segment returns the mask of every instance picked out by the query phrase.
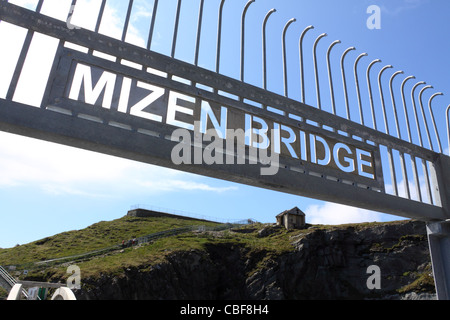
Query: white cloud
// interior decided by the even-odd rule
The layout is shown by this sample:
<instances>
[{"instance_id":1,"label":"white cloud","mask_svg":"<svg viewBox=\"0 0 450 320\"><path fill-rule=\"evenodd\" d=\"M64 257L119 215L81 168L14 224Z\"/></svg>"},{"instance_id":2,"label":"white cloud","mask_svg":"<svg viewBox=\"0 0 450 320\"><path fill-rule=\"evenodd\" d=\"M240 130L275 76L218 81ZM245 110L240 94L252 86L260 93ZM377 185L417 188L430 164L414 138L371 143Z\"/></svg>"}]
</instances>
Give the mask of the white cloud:
<instances>
[{"instance_id":1,"label":"white cloud","mask_svg":"<svg viewBox=\"0 0 450 320\"><path fill-rule=\"evenodd\" d=\"M32 186L52 195L71 195L95 197L106 197L125 192L130 193L144 192L148 194L186 191L214 192L219 193L236 190L236 187L216 187L203 182L194 181L197 177L187 173L146 164L79 149L0 132L0 187L15 187Z\"/></svg>"},{"instance_id":2,"label":"white cloud","mask_svg":"<svg viewBox=\"0 0 450 320\"><path fill-rule=\"evenodd\" d=\"M140 183L140 185L150 190L161 191L179 190L186 191L204 191L220 193L237 190L237 187L214 187L204 183L200 183L192 181L184 180L174 180L152 181L148 180Z\"/></svg>"},{"instance_id":3,"label":"white cloud","mask_svg":"<svg viewBox=\"0 0 450 320\"><path fill-rule=\"evenodd\" d=\"M351 207L333 203L326 203L319 205L310 205L305 211L308 223L315 224L336 225L350 223L357 223L381 221L382 218L382 214L377 212L360 209L355 207Z\"/></svg>"},{"instance_id":4,"label":"white cloud","mask_svg":"<svg viewBox=\"0 0 450 320\"><path fill-rule=\"evenodd\" d=\"M428 4L430 0L404 0L399 3L395 2L396 7L388 7L385 5L382 6L382 10L383 12L393 16L396 16L403 13L420 7ZM392 5L394 5L393 2Z\"/></svg>"}]
</instances>

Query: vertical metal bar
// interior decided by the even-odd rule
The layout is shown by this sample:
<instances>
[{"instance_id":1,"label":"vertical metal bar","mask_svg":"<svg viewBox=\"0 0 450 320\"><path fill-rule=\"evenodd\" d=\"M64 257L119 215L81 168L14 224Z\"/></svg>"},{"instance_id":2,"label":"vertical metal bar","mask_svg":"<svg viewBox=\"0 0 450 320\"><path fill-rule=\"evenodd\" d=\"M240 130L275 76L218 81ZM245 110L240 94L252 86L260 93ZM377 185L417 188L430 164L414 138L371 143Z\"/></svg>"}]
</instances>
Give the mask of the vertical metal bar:
<instances>
[{"instance_id":1,"label":"vertical metal bar","mask_svg":"<svg viewBox=\"0 0 450 320\"><path fill-rule=\"evenodd\" d=\"M99 13L96 24L95 28L95 32L98 33L99 31L103 16L106 5L106 0L102 0L102 3L100 8Z\"/></svg>"},{"instance_id":2,"label":"vertical metal bar","mask_svg":"<svg viewBox=\"0 0 450 320\"><path fill-rule=\"evenodd\" d=\"M266 30L267 22L270 16L275 12L276 12L276 9L271 9L266 15L263 22L262 33L263 33L262 38L262 51L263 69L262 74L263 72L263 87L266 91L267 87L267 60L266 43L267 39L266 38Z\"/></svg>"},{"instance_id":3,"label":"vertical metal bar","mask_svg":"<svg viewBox=\"0 0 450 320\"><path fill-rule=\"evenodd\" d=\"M399 152L399 153L401 168L403 179L404 186L407 199L411 199L411 195L409 186L409 182L408 175L406 169L406 164L404 154L401 152Z\"/></svg>"},{"instance_id":4,"label":"vertical metal bar","mask_svg":"<svg viewBox=\"0 0 450 320\"><path fill-rule=\"evenodd\" d=\"M430 150L433 150L433 147L427 121L425 117L425 114L422 100L422 96L425 90L432 88L434 88L430 85L428 85L421 89L420 93L419 94L419 104L421 108L421 113L424 125L426 130L428 142L430 147Z\"/></svg>"},{"instance_id":5,"label":"vertical metal bar","mask_svg":"<svg viewBox=\"0 0 450 320\"><path fill-rule=\"evenodd\" d=\"M216 57L216 72L219 73L220 69L220 62L221 44L222 24L223 8L225 0L221 0L220 6L219 9L218 28L217 42Z\"/></svg>"},{"instance_id":6,"label":"vertical metal bar","mask_svg":"<svg viewBox=\"0 0 450 320\"><path fill-rule=\"evenodd\" d=\"M13 75L6 95L6 100L12 100L18 84L25 62L32 40L33 39L34 31L28 30L27 34L24 41ZM36 12L40 12L43 4L43 0L40 0L36 8ZM72 6L76 5L76 0L72 0Z\"/></svg>"},{"instance_id":7,"label":"vertical metal bar","mask_svg":"<svg viewBox=\"0 0 450 320\"><path fill-rule=\"evenodd\" d=\"M370 71L372 67L375 63L378 63L382 61L380 59L376 59L370 63L367 69L366 76L369 94L369 98L372 116L373 122L373 127L376 131L377 129L377 125L375 111L374 107L372 91L371 84L370 75Z\"/></svg>"},{"instance_id":8,"label":"vertical metal bar","mask_svg":"<svg viewBox=\"0 0 450 320\"><path fill-rule=\"evenodd\" d=\"M450 203L448 202L449 198L449 193L446 188L449 184L448 185L450 175L449 173L450 163L449 158L439 157L437 161L435 160L434 162L428 161L427 162L428 167L433 199L432 203L436 206L446 208L448 213Z\"/></svg>"},{"instance_id":9,"label":"vertical metal bar","mask_svg":"<svg viewBox=\"0 0 450 320\"><path fill-rule=\"evenodd\" d=\"M200 0L200 4L198 21L197 36L195 54L194 63L197 67L198 66L199 54L200 43L201 39L202 25L203 16L204 4L204 0Z\"/></svg>"},{"instance_id":10,"label":"vertical metal bar","mask_svg":"<svg viewBox=\"0 0 450 320\"><path fill-rule=\"evenodd\" d=\"M292 17L286 24L283 30L282 41L282 45L283 57L282 55L283 60L283 64L284 84L284 93L287 98L288 96L288 85L287 70L287 66L286 47L286 33L288 28L292 23L296 21L296 19Z\"/></svg>"},{"instance_id":11,"label":"vertical metal bar","mask_svg":"<svg viewBox=\"0 0 450 320\"><path fill-rule=\"evenodd\" d=\"M344 60L347 54L351 51L356 49L355 47L351 47L347 49L346 49L343 54L341 58L341 70L343 85L344 94L346 109L347 115L347 119L350 120L350 110L348 98L348 94L346 78L345 71Z\"/></svg>"},{"instance_id":12,"label":"vertical metal bar","mask_svg":"<svg viewBox=\"0 0 450 320\"><path fill-rule=\"evenodd\" d=\"M300 68L301 88L301 103L305 103L305 94L304 75L304 70L303 51L303 41L304 37L309 30L314 29L314 26L310 25L304 29L300 37L299 42L299 48Z\"/></svg>"},{"instance_id":13,"label":"vertical metal bar","mask_svg":"<svg viewBox=\"0 0 450 320\"><path fill-rule=\"evenodd\" d=\"M408 137L408 141L412 143L411 130L409 121L409 117L406 105L406 101L404 92L404 88L407 81L411 79L415 79L415 77L413 76L409 76L402 82L401 89L402 100L403 104L403 108L405 116L405 120L407 128Z\"/></svg>"},{"instance_id":14,"label":"vertical metal bar","mask_svg":"<svg viewBox=\"0 0 450 320\"><path fill-rule=\"evenodd\" d=\"M354 72L356 88L358 101L359 108L360 114L360 122L363 126L364 124L364 118L361 101L361 96L360 92L358 76L357 67L358 63L362 57L367 56L367 53L361 53L357 58L354 64Z\"/></svg>"},{"instance_id":15,"label":"vertical metal bar","mask_svg":"<svg viewBox=\"0 0 450 320\"><path fill-rule=\"evenodd\" d=\"M416 159L414 156L411 156L411 161L414 183L415 183L415 187L418 198L419 201L422 202L422 197L420 187L420 185L418 173Z\"/></svg>"},{"instance_id":16,"label":"vertical metal bar","mask_svg":"<svg viewBox=\"0 0 450 320\"><path fill-rule=\"evenodd\" d=\"M437 300L450 300L450 255L447 253L450 252L450 223L447 221L441 221L437 222L427 222L427 232L429 245L429 249L431 257L433 273L437 296Z\"/></svg>"},{"instance_id":17,"label":"vertical metal bar","mask_svg":"<svg viewBox=\"0 0 450 320\"><path fill-rule=\"evenodd\" d=\"M158 1L160 0L154 0L154 5L153 9L152 18L150 25L149 35L147 43L147 49L150 50L152 41L153 39L154 28L156 20L157 11L158 7Z\"/></svg>"},{"instance_id":18,"label":"vertical metal bar","mask_svg":"<svg viewBox=\"0 0 450 320\"><path fill-rule=\"evenodd\" d=\"M43 4L44 0L39 0L39 2L38 3L35 11L39 13L42 9ZM74 5L76 4L76 0L73 2L73 6Z\"/></svg>"},{"instance_id":19,"label":"vertical metal bar","mask_svg":"<svg viewBox=\"0 0 450 320\"><path fill-rule=\"evenodd\" d=\"M58 45L55 55L55 59L52 65L49 75L46 87L43 94L40 106L40 108L44 109L46 108L49 101L49 94L50 94L53 83L52 83L55 76L55 74L57 70L58 64L56 61L59 61L59 59L64 48L64 41L60 39Z\"/></svg>"},{"instance_id":20,"label":"vertical metal bar","mask_svg":"<svg viewBox=\"0 0 450 320\"><path fill-rule=\"evenodd\" d=\"M181 8L181 4L182 0L178 0L176 15L173 38L172 45L171 57L174 58L175 56L176 47L177 41L178 32L180 15Z\"/></svg>"},{"instance_id":21,"label":"vertical metal bar","mask_svg":"<svg viewBox=\"0 0 450 320\"><path fill-rule=\"evenodd\" d=\"M418 117L417 112L416 105L414 97L414 93L416 89L418 86L426 84L424 81L421 81L419 82L413 86L411 93L412 104L415 118L415 120L418 132L419 139L419 143L421 147L423 147L423 143L421 131L420 126L418 121Z\"/></svg>"},{"instance_id":22,"label":"vertical metal bar","mask_svg":"<svg viewBox=\"0 0 450 320\"><path fill-rule=\"evenodd\" d=\"M391 100L393 109L395 122L397 133L397 137L401 139L401 135L399 125L398 114L395 100L393 88L393 81L396 76L400 74L404 74L404 72L402 71L398 71L394 73L390 79L389 87L390 87Z\"/></svg>"},{"instance_id":23,"label":"vertical metal bar","mask_svg":"<svg viewBox=\"0 0 450 320\"><path fill-rule=\"evenodd\" d=\"M423 158L422 161L422 166L424 174L425 184L427 192L427 194L430 204L433 204L433 198L431 190L431 186L429 173L427 164L425 160Z\"/></svg>"},{"instance_id":24,"label":"vertical metal bar","mask_svg":"<svg viewBox=\"0 0 450 320\"><path fill-rule=\"evenodd\" d=\"M327 36L327 34L326 33L322 33L315 41L314 43L313 50L314 69L315 73L316 89L317 99L317 108L321 110L322 109L321 104L320 90L319 83L319 79L317 61L317 56L316 51L318 43L322 38Z\"/></svg>"},{"instance_id":25,"label":"vertical metal bar","mask_svg":"<svg viewBox=\"0 0 450 320\"><path fill-rule=\"evenodd\" d=\"M245 63L245 19L249 6L256 0L249 0L244 8L241 19L241 48L240 77L241 81L244 81Z\"/></svg>"},{"instance_id":26,"label":"vertical metal bar","mask_svg":"<svg viewBox=\"0 0 450 320\"><path fill-rule=\"evenodd\" d=\"M332 112L335 116L336 112L336 109L334 93L333 82L331 68L330 56L332 48L337 44L339 44L342 42L339 40L335 40L330 46L327 52L327 63L329 80L330 92L331 104L332 108Z\"/></svg>"},{"instance_id":27,"label":"vertical metal bar","mask_svg":"<svg viewBox=\"0 0 450 320\"><path fill-rule=\"evenodd\" d=\"M390 164L391 181L393 189L394 194L395 196L399 196L398 188L398 184L397 180L395 167L393 159L392 148L388 147L387 148L388 156L389 166Z\"/></svg>"},{"instance_id":28,"label":"vertical metal bar","mask_svg":"<svg viewBox=\"0 0 450 320\"><path fill-rule=\"evenodd\" d=\"M449 105L446 110L446 117L447 131L448 145L449 153L449 157L450 155L450 118L450 105Z\"/></svg>"},{"instance_id":29,"label":"vertical metal bar","mask_svg":"<svg viewBox=\"0 0 450 320\"><path fill-rule=\"evenodd\" d=\"M438 133L436 124L433 110L432 109L431 104L434 98L440 95L442 95L444 94L440 92L435 94L430 98L428 105L431 117L435 134L437 139L439 148L439 152L442 153L443 151L441 142L440 137Z\"/></svg>"},{"instance_id":30,"label":"vertical metal bar","mask_svg":"<svg viewBox=\"0 0 450 320\"><path fill-rule=\"evenodd\" d=\"M125 20L124 25L123 31L122 35L121 40L125 42L126 37L129 25L131 13L133 5L134 0L129 0L129 3Z\"/></svg>"},{"instance_id":31,"label":"vertical metal bar","mask_svg":"<svg viewBox=\"0 0 450 320\"><path fill-rule=\"evenodd\" d=\"M379 73L378 78L378 84L379 88L380 98L383 114L384 123L385 127L385 132L388 134L390 134L389 125L388 125L386 109L385 102L382 85L381 82L381 78L384 71L390 68L394 68L393 67L392 65L388 65L384 67L383 67Z\"/></svg>"},{"instance_id":32,"label":"vertical metal bar","mask_svg":"<svg viewBox=\"0 0 450 320\"><path fill-rule=\"evenodd\" d=\"M97 34L99 32L101 24L103 17L104 12L106 5L106 0L103 0L101 5L97 19L96 25L94 30ZM91 55L93 54L94 50L93 48L89 48L88 50L88 54Z\"/></svg>"}]
</instances>

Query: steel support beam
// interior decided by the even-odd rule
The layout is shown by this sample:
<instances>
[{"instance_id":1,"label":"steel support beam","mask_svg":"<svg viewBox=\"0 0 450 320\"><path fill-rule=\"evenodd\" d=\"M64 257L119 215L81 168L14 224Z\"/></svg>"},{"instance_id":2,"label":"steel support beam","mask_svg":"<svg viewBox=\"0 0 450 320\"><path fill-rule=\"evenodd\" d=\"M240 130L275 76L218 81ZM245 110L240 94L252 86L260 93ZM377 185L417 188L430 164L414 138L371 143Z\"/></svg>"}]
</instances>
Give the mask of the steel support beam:
<instances>
[{"instance_id":1,"label":"steel support beam","mask_svg":"<svg viewBox=\"0 0 450 320\"><path fill-rule=\"evenodd\" d=\"M443 222L427 223L427 231L431 257L435 282L437 297L440 300L450 300L450 220Z\"/></svg>"}]
</instances>

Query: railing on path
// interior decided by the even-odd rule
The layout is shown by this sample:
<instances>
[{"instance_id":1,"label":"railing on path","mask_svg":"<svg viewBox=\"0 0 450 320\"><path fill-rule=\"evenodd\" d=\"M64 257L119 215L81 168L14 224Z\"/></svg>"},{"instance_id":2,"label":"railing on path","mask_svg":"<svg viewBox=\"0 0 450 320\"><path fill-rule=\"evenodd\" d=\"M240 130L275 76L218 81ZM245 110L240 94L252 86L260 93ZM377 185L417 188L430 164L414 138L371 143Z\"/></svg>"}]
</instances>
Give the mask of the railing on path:
<instances>
[{"instance_id":1,"label":"railing on path","mask_svg":"<svg viewBox=\"0 0 450 320\"><path fill-rule=\"evenodd\" d=\"M12 277L1 265L0 267L0 276L4 281L10 288L8 288L10 289L4 288L8 290L8 293L17 283L17 282L14 277ZM28 294L26 290L22 289L22 294L26 297L24 298L28 299Z\"/></svg>"},{"instance_id":2,"label":"railing on path","mask_svg":"<svg viewBox=\"0 0 450 320\"><path fill-rule=\"evenodd\" d=\"M154 233L133 239L130 239L123 243L98 250L93 251L81 254L58 258L48 260L44 261L36 262L35 265L41 265L53 263L59 263L76 260L80 260L96 256L135 245L139 245L151 242L152 241L163 238L177 235L198 230L199 231L219 231L227 229L231 229L237 225L242 225L244 221L247 223L253 220L242 220L241 223L230 224L232 223L223 224L213 227L209 227L202 225L192 226L172 229L164 231Z\"/></svg>"}]
</instances>

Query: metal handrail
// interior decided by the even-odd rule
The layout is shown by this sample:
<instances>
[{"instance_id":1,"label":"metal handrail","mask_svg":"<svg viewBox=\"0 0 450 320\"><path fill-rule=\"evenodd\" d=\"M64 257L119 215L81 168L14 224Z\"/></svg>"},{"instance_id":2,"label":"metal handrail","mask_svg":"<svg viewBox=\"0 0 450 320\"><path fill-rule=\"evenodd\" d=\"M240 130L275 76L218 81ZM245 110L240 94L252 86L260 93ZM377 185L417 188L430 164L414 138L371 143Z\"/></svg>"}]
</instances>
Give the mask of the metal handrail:
<instances>
[{"instance_id":1,"label":"metal handrail","mask_svg":"<svg viewBox=\"0 0 450 320\"><path fill-rule=\"evenodd\" d=\"M0 267L0 275L11 287L12 288L18 283L1 265ZM24 289L22 289L22 293L27 300L28 298L28 292Z\"/></svg>"}]
</instances>

